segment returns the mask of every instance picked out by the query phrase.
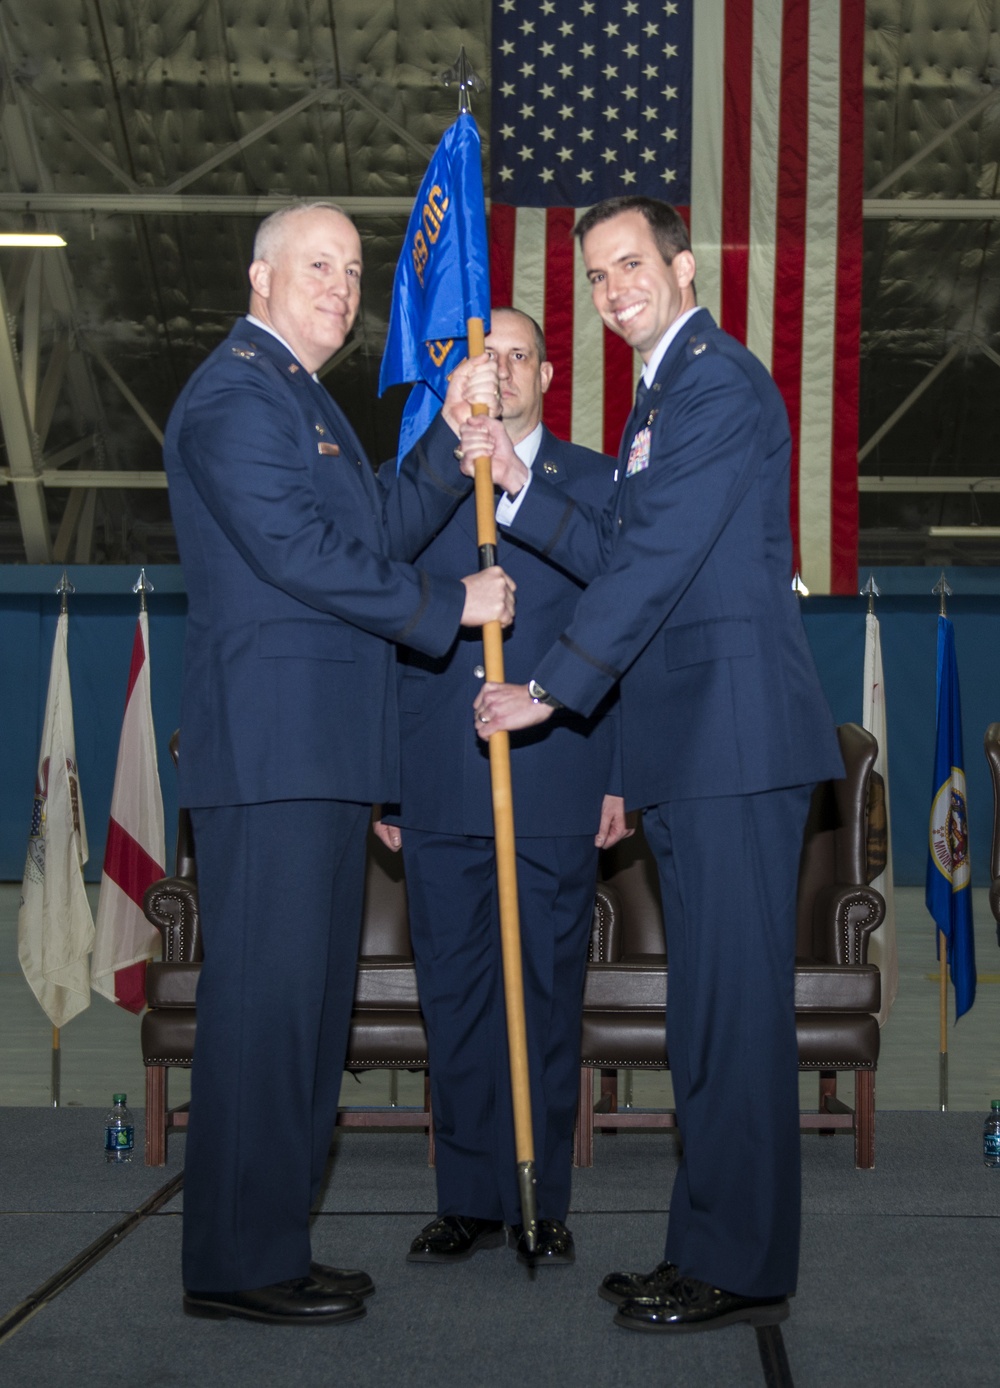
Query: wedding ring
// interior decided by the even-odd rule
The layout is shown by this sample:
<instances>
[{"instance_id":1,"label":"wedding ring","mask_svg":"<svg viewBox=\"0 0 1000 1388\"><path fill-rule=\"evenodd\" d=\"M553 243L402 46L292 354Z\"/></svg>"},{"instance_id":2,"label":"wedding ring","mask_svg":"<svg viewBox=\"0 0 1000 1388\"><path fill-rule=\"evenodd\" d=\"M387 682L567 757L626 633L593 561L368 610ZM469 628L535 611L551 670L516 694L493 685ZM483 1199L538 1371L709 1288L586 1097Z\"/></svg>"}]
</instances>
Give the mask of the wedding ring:
<instances>
[{"instance_id":1,"label":"wedding ring","mask_svg":"<svg viewBox=\"0 0 1000 1388\"><path fill-rule=\"evenodd\" d=\"M479 721L484 724L490 721L489 715L481 712L478 716L479 716Z\"/></svg>"}]
</instances>

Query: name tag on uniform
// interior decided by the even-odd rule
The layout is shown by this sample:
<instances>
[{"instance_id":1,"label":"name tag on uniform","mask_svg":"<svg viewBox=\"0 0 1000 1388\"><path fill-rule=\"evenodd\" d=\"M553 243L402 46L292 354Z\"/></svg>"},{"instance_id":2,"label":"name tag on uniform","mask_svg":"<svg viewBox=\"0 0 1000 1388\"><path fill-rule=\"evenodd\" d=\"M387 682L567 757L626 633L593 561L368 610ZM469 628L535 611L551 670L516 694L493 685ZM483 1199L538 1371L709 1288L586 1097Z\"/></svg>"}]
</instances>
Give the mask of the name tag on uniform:
<instances>
[{"instance_id":1,"label":"name tag on uniform","mask_svg":"<svg viewBox=\"0 0 1000 1388\"><path fill-rule=\"evenodd\" d=\"M637 433L632 442L627 464L626 476L630 476L649 467L651 430L648 425Z\"/></svg>"},{"instance_id":2,"label":"name tag on uniform","mask_svg":"<svg viewBox=\"0 0 1000 1388\"><path fill-rule=\"evenodd\" d=\"M339 446L335 444L322 441L318 443L318 451L320 455L327 456L339 456L340 452Z\"/></svg>"}]
</instances>

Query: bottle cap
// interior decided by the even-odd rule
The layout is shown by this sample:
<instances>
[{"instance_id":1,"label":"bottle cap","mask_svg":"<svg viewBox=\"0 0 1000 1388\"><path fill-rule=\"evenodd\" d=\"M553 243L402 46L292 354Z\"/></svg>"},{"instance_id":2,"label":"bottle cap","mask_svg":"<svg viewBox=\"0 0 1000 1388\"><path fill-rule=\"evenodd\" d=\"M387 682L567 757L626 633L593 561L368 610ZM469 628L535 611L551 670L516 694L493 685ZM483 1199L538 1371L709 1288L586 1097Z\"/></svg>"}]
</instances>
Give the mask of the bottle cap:
<instances>
[{"instance_id":1,"label":"bottle cap","mask_svg":"<svg viewBox=\"0 0 1000 1388\"><path fill-rule=\"evenodd\" d=\"M117 1093L113 1095L113 1102L115 1105L120 1104L124 1105L126 1102L126 1094L122 1093ZM1000 1105L1000 1101L996 1101L998 1105Z\"/></svg>"}]
</instances>

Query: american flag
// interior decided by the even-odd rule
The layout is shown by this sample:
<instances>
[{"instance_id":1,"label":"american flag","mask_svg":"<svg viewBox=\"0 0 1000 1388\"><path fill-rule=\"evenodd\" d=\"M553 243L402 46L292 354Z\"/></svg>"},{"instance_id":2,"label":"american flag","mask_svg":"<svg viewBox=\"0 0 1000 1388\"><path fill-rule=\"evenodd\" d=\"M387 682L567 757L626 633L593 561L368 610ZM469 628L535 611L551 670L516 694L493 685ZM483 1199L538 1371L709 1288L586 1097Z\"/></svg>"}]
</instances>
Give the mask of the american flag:
<instances>
[{"instance_id":1,"label":"american flag","mask_svg":"<svg viewBox=\"0 0 1000 1388\"><path fill-rule=\"evenodd\" d=\"M598 321L570 231L579 211L606 197L638 192L673 202L690 222L699 301L769 367L785 398L793 439L790 509L796 566L812 593L857 592L857 435L861 260L863 3L851 0L495 0L493 12L490 247L493 303L513 303L542 322L556 371L545 401L545 422L560 436L616 454L641 362Z\"/></svg>"}]
</instances>

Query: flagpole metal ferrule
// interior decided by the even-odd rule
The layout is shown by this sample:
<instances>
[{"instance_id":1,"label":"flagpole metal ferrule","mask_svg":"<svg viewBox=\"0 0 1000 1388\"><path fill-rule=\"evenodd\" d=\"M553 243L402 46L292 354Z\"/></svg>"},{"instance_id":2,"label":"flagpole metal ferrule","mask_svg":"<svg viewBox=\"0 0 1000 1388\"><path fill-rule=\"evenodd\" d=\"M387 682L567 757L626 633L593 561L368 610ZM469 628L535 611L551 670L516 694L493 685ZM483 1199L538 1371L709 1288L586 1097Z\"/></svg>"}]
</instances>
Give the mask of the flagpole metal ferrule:
<instances>
[{"instance_id":1,"label":"flagpole metal ferrule","mask_svg":"<svg viewBox=\"0 0 1000 1388\"><path fill-rule=\"evenodd\" d=\"M537 1213L535 1164L533 1160L519 1162L516 1167L525 1243L529 1256L534 1254L537 1244Z\"/></svg>"},{"instance_id":2,"label":"flagpole metal ferrule","mask_svg":"<svg viewBox=\"0 0 1000 1388\"><path fill-rule=\"evenodd\" d=\"M485 543L478 546L478 556L479 570L481 571L491 567L497 564L497 549L495 544L489 543Z\"/></svg>"}]
</instances>

